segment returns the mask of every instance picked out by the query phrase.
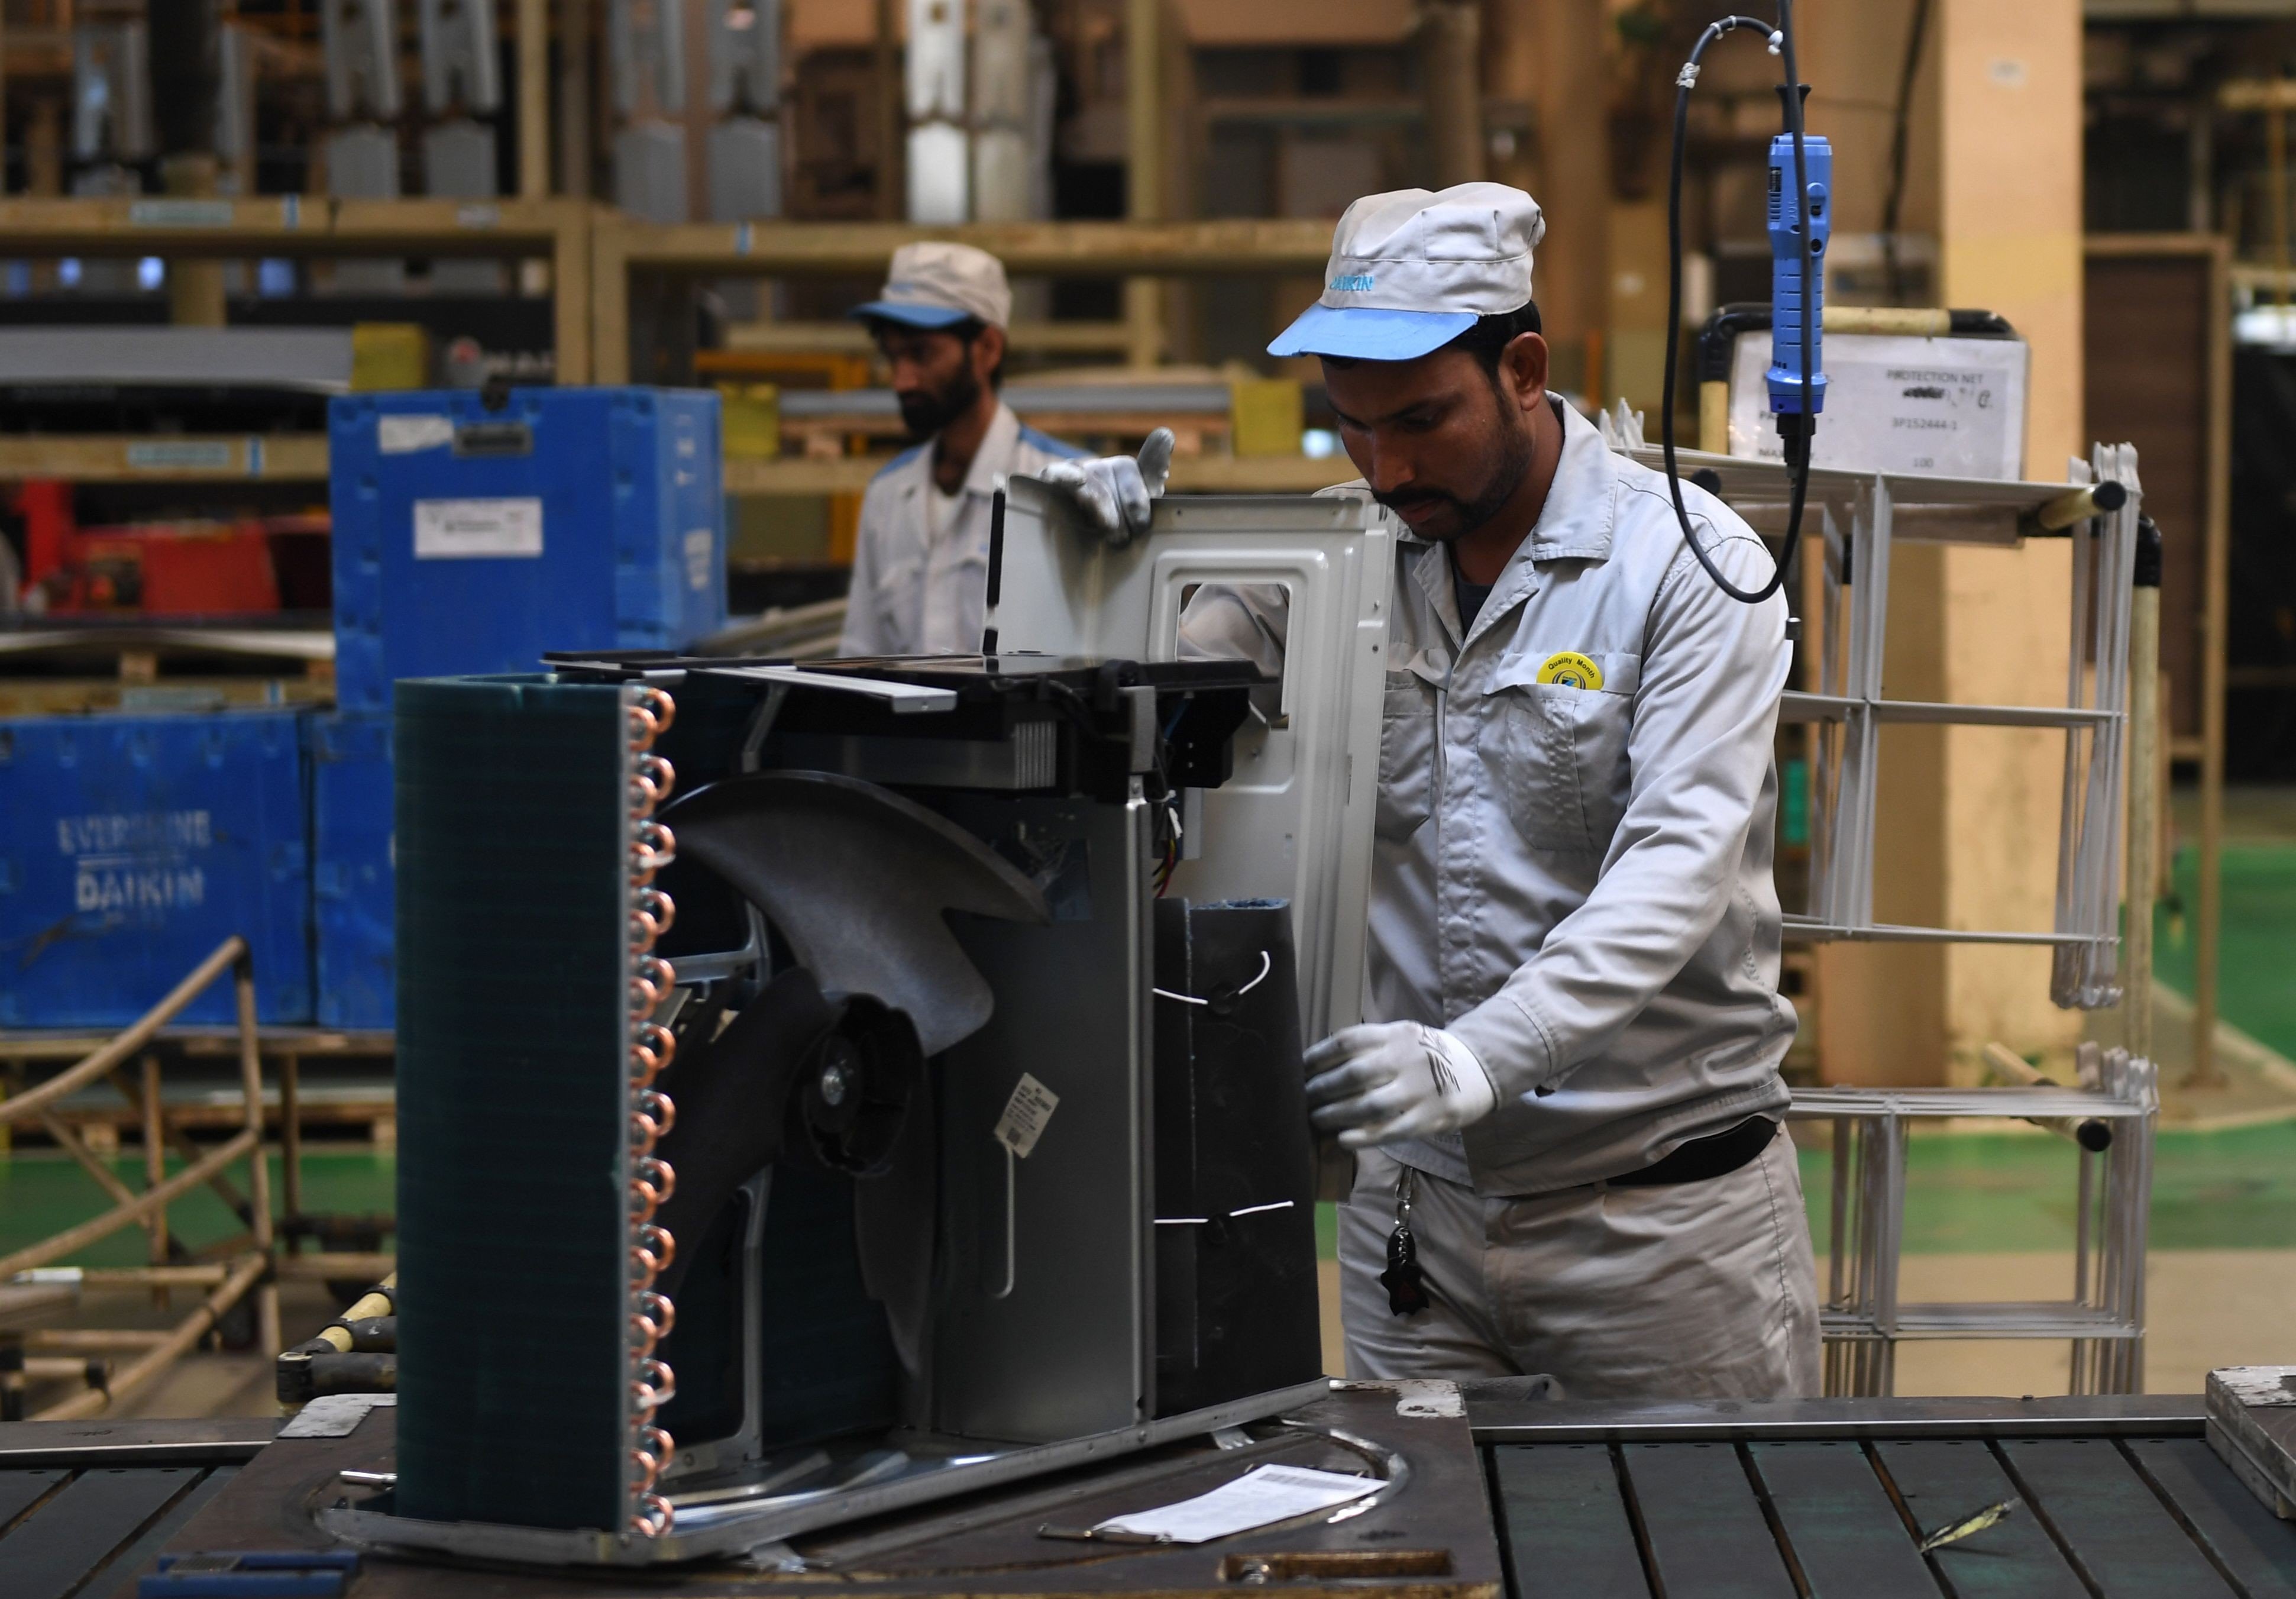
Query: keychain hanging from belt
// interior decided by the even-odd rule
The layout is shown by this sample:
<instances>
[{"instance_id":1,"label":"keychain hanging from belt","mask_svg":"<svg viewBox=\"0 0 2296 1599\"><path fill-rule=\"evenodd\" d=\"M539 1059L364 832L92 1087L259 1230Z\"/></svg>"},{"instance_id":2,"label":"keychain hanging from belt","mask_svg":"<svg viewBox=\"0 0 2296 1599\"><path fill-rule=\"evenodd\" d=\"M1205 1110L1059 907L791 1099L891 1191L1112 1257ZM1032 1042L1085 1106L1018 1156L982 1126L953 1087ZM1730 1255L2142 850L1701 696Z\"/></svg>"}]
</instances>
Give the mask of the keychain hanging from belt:
<instances>
[{"instance_id":1,"label":"keychain hanging from belt","mask_svg":"<svg viewBox=\"0 0 2296 1599\"><path fill-rule=\"evenodd\" d=\"M1416 1239L1410 1227L1410 1213L1415 1192L1415 1170L1407 1165L1399 1167L1395 1186L1396 1224L1387 1242L1387 1267L1378 1278L1387 1291L1391 1312L1398 1316L1408 1316L1427 1309L1431 1302L1425 1290L1423 1271L1418 1262Z\"/></svg>"}]
</instances>

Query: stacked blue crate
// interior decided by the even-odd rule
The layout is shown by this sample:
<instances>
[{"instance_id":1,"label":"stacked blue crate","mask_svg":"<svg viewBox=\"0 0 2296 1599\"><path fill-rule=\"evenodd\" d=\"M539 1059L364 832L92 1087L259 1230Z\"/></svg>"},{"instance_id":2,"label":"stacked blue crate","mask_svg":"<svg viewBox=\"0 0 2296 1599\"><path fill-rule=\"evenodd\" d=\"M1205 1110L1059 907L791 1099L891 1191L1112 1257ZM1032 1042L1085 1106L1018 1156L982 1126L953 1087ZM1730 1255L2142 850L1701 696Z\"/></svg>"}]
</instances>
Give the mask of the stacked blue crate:
<instances>
[{"instance_id":1,"label":"stacked blue crate","mask_svg":"<svg viewBox=\"0 0 2296 1599\"><path fill-rule=\"evenodd\" d=\"M396 679L534 670L545 650L676 649L724 625L726 600L718 401L713 392L610 388L512 390L502 410L489 410L474 391L402 392L338 398L331 406L331 486L338 705L347 712L386 713Z\"/></svg>"},{"instance_id":2,"label":"stacked blue crate","mask_svg":"<svg viewBox=\"0 0 2296 1599\"><path fill-rule=\"evenodd\" d=\"M258 1021L265 1024L308 1023L313 1018L303 714L284 709L194 714L58 716L0 720L0 1026L115 1028L140 1017L227 936L242 935L251 950ZM230 1023L236 1019L232 983L215 983L177 1017L182 1023Z\"/></svg>"},{"instance_id":3,"label":"stacked blue crate","mask_svg":"<svg viewBox=\"0 0 2296 1599\"><path fill-rule=\"evenodd\" d=\"M402 678L534 670L545 650L679 649L725 625L725 526L718 397L708 392L611 388L513 390L499 410L472 390L358 395L334 400L330 419L338 714L314 726L315 920L321 1021L347 1029L392 1025L390 717L393 683Z\"/></svg>"},{"instance_id":4,"label":"stacked blue crate","mask_svg":"<svg viewBox=\"0 0 2296 1599\"><path fill-rule=\"evenodd\" d=\"M389 1030L395 1013L393 946L393 791L389 717L327 714L312 717L309 728L314 867L312 883L317 1021L323 1026L350 1030Z\"/></svg>"}]
</instances>

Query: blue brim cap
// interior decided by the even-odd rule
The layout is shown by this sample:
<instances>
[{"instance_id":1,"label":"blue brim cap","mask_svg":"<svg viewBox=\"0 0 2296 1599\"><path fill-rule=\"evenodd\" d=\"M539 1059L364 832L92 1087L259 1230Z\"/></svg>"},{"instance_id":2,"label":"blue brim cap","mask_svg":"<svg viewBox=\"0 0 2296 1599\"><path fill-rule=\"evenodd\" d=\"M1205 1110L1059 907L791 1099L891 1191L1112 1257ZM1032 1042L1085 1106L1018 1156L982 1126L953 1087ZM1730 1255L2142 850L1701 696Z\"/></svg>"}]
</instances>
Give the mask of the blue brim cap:
<instances>
[{"instance_id":1,"label":"blue brim cap","mask_svg":"<svg viewBox=\"0 0 2296 1599\"><path fill-rule=\"evenodd\" d=\"M930 330L946 328L968 319L973 314L959 308L886 300L867 302L854 308L848 316L855 319L880 319L917 328Z\"/></svg>"},{"instance_id":2,"label":"blue brim cap","mask_svg":"<svg viewBox=\"0 0 2296 1599\"><path fill-rule=\"evenodd\" d=\"M1413 360L1438 349L1473 325L1479 317L1472 312L1428 312L1363 307L1332 308L1319 304L1310 307L1267 348L1269 355L1278 357L1310 355L1380 361Z\"/></svg>"}]
</instances>

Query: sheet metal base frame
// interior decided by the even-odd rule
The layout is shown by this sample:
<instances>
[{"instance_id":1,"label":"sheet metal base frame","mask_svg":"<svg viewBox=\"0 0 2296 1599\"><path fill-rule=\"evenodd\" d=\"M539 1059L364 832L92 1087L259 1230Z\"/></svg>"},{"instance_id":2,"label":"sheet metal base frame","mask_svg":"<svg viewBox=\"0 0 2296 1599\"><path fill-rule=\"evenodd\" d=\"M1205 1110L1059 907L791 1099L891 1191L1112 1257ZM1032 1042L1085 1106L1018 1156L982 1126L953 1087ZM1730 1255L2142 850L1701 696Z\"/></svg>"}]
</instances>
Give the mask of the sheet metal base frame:
<instances>
[{"instance_id":1,"label":"sheet metal base frame","mask_svg":"<svg viewBox=\"0 0 2296 1599\"><path fill-rule=\"evenodd\" d=\"M480 1523L426 1521L361 1508L332 1508L319 1513L318 1524L330 1534L361 1547L562 1566L649 1566L730 1556L808 1531L966 1494L1277 1415L1324 1398L1331 1390L1329 1380L1321 1379L1213 1407L1057 1443L1024 1447L849 1488L791 1492L749 1505L678 1508L669 1532L652 1541L596 1529L559 1529Z\"/></svg>"}]
</instances>

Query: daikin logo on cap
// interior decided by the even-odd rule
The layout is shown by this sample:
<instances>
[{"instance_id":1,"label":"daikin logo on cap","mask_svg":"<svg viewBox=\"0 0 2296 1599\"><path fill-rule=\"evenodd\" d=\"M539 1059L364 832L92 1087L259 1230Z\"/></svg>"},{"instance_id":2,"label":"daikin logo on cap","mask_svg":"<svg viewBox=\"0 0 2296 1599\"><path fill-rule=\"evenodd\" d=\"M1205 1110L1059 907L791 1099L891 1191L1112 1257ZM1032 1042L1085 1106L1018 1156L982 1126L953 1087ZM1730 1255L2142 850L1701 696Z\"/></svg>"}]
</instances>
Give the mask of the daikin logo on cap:
<instances>
[{"instance_id":1,"label":"daikin logo on cap","mask_svg":"<svg viewBox=\"0 0 2296 1599\"><path fill-rule=\"evenodd\" d=\"M1533 250L1545 233L1541 209L1529 194L1506 185L1475 182L1437 192L1413 189L1365 197L1352 203L1336 227L1324 292L1267 350L1277 357L1310 354L1375 360L1410 360L1437 349L1485 316L1518 310L1530 300Z\"/></svg>"}]
</instances>

